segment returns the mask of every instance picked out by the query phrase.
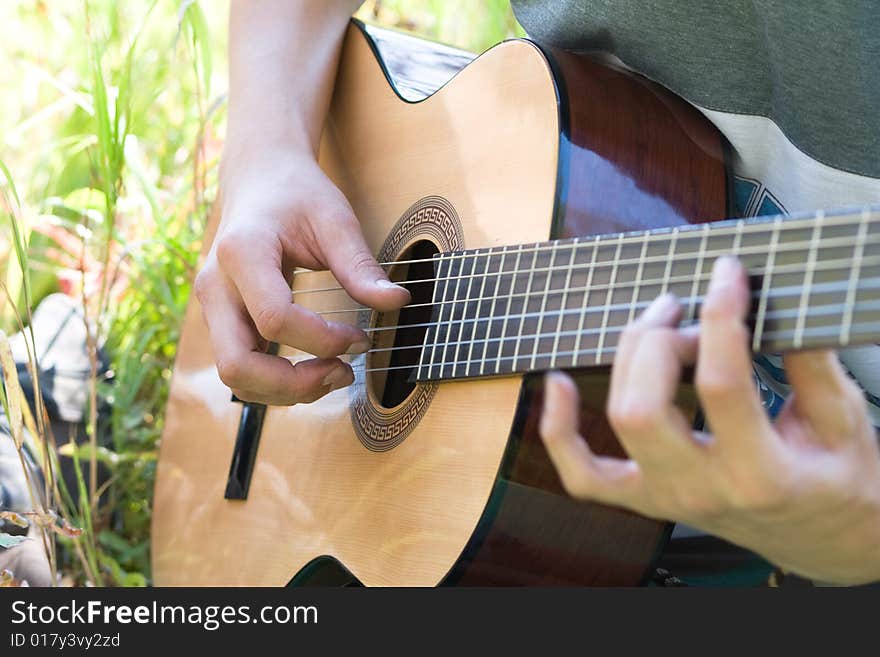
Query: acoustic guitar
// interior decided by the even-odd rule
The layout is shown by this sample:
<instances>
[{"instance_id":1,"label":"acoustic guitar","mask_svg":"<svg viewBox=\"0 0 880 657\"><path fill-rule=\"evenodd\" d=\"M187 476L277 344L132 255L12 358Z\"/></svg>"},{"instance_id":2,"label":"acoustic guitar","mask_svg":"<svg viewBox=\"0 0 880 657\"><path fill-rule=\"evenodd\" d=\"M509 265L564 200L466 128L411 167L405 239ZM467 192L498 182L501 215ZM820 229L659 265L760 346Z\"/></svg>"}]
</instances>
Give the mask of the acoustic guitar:
<instances>
[{"instance_id":1,"label":"acoustic guitar","mask_svg":"<svg viewBox=\"0 0 880 657\"><path fill-rule=\"evenodd\" d=\"M673 292L682 300L686 322L697 322L712 263L721 254L735 254L747 265L753 285L752 344L756 352L847 345L880 339L880 214L873 208L734 221L724 139L695 108L645 78L591 57L568 54L524 40L506 41L472 61L462 53L353 22L348 31L319 156L320 164L349 199L378 258L412 293L412 303L397 313L380 313L357 306L327 272L295 272L292 301L333 319L359 325L373 338L370 352L350 358L356 382L311 404L268 408L235 400L220 380L198 303L192 299L183 326L158 465L153 528L153 572L157 585L637 585L646 579L669 534L669 524L618 509L575 501L564 492L538 436L543 370L572 369L582 393L581 430L596 453L623 455L603 412L610 367L622 328L661 292ZM683 385L679 402L697 417L694 393ZM282 346L279 353L295 361L310 355ZM214 215L208 228L206 250L219 218Z\"/></svg>"}]
</instances>

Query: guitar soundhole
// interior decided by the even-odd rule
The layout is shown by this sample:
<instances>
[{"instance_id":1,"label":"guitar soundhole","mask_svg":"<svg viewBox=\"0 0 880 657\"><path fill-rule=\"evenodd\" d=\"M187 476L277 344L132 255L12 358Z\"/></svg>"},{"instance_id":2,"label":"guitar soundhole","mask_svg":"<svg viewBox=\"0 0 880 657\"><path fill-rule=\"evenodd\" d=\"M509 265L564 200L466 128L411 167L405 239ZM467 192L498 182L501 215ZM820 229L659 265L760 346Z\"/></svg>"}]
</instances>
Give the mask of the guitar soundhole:
<instances>
[{"instance_id":1,"label":"guitar soundhole","mask_svg":"<svg viewBox=\"0 0 880 657\"><path fill-rule=\"evenodd\" d=\"M387 329L373 331L373 344L367 360L369 394L383 407L390 409L402 404L416 387L411 375L417 366L432 310L434 268L433 257L438 251L437 245L427 240L421 240L408 247L396 260L410 262L393 266L388 273L391 280L404 284L411 294L411 303L399 311L377 314L373 329Z\"/></svg>"}]
</instances>

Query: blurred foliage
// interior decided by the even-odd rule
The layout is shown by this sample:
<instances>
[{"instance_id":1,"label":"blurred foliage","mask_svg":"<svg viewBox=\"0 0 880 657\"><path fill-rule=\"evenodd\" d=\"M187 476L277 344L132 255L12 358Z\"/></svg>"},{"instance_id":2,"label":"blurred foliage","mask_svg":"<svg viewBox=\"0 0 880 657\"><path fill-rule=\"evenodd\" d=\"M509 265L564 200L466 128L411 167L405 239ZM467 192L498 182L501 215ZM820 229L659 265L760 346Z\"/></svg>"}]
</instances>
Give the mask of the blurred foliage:
<instances>
[{"instance_id":1,"label":"blurred foliage","mask_svg":"<svg viewBox=\"0 0 880 657\"><path fill-rule=\"evenodd\" d=\"M510 7L509 0L367 0L355 15L365 21L408 31L478 53L505 39L525 36L525 32L516 20Z\"/></svg>"},{"instance_id":2,"label":"blurred foliage","mask_svg":"<svg viewBox=\"0 0 880 657\"><path fill-rule=\"evenodd\" d=\"M53 508L38 516L59 549L52 562L68 584L149 585L149 532L156 457L178 334L195 270L208 208L216 192L218 163L225 118L227 0L3 0L0 8L0 192L0 330L16 332L42 298L57 290L83 300L91 327L90 346L102 345L109 359L110 375L100 375L97 358L93 358L87 444L62 444L68 437L40 435L73 460L76 470L76 489L68 492L61 481L51 483ZM522 33L506 0L369 0L356 14L364 20L410 31L474 51ZM88 474L98 462L110 470L110 482L102 487ZM57 458L46 454L43 469L57 471ZM107 409L108 422L99 425L97 408ZM46 432L37 417L35 433ZM4 408L10 399L0 387Z\"/></svg>"}]
</instances>

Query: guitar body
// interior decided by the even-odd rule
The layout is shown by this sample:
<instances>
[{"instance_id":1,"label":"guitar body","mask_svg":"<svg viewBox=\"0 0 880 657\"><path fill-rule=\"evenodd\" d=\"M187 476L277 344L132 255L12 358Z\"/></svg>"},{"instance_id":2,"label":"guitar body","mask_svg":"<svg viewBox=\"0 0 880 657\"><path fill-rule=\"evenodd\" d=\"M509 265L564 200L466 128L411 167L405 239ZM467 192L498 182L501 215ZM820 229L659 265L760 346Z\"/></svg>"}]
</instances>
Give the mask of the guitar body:
<instances>
[{"instance_id":1,"label":"guitar body","mask_svg":"<svg viewBox=\"0 0 880 657\"><path fill-rule=\"evenodd\" d=\"M603 506L576 502L564 493L536 433L541 404L540 374L420 384L391 404L382 395L382 381L361 373L351 388L337 390L313 404L269 408L255 436L256 452L243 499L227 499L230 470L244 409L219 379L199 304L193 297L185 319L168 407L157 478L153 530L153 572L156 585L239 585L346 584L424 586L441 584L568 585L636 585L644 580L668 533L667 524ZM375 41L363 25L352 23L345 42L335 92L320 151L320 163L351 203L380 261L396 261L421 243L445 252L681 224L729 216L723 139L694 108L648 80L587 58L540 48L528 41L507 41L474 60L437 91L420 102L403 101L389 80ZM576 372L583 399L582 431L596 452L622 453L603 414L608 369ZM355 306L343 292L296 295L297 290L336 286L328 273L305 273L294 277L295 302L323 312ZM361 313L334 315L333 320L377 322ZM285 346L280 353L295 360L309 356ZM215 214L207 231L206 250L219 218ZM694 409L693 396L682 390L682 403Z\"/></svg>"}]
</instances>

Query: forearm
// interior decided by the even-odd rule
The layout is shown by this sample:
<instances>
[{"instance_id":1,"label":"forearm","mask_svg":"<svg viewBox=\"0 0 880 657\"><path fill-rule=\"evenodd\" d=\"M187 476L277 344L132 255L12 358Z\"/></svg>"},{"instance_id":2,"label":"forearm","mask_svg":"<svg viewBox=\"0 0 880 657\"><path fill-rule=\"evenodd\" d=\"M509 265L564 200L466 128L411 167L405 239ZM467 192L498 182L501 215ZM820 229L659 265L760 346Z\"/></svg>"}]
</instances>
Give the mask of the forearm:
<instances>
[{"instance_id":1,"label":"forearm","mask_svg":"<svg viewBox=\"0 0 880 657\"><path fill-rule=\"evenodd\" d=\"M236 160L247 160L250 153L279 150L312 155L316 153L333 86L341 45L350 16L360 4L359 0L335 0L323 2L280 0L231 0L229 43L230 89L227 143L224 160L227 167Z\"/></svg>"}]
</instances>

